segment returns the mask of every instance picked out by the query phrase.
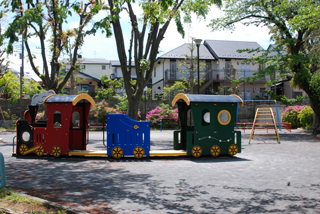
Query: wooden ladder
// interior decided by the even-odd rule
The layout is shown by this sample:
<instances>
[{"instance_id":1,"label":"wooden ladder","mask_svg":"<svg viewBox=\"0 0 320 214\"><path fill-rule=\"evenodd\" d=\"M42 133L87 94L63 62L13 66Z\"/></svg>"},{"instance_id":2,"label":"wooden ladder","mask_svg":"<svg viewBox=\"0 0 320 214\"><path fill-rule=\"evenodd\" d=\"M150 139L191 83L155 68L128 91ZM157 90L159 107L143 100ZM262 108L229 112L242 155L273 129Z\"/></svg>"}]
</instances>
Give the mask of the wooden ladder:
<instances>
[{"instance_id":1,"label":"wooden ladder","mask_svg":"<svg viewBox=\"0 0 320 214\"><path fill-rule=\"evenodd\" d=\"M276 138L278 142L279 143L280 143L280 139L279 135L274 118L274 114L272 110L272 108L257 108L251 132L249 140L249 145L253 138ZM260 126L258 125L266 126L267 130L267 134L255 133L257 126ZM268 130L270 124L272 128L270 128L276 132L273 133L268 133Z\"/></svg>"}]
</instances>

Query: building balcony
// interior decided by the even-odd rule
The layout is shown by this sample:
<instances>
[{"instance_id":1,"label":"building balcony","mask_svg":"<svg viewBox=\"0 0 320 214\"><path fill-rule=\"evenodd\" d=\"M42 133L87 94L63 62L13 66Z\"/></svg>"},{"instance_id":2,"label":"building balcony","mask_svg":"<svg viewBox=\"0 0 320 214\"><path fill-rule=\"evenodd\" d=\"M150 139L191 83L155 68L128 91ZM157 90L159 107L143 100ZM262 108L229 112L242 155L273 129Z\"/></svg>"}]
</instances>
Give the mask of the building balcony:
<instances>
[{"instance_id":1,"label":"building balcony","mask_svg":"<svg viewBox=\"0 0 320 214\"><path fill-rule=\"evenodd\" d=\"M205 82L211 81L214 82L223 82L223 81L227 82L231 82L231 81L234 77L231 76L235 74L235 80L241 77L246 77L246 78L251 76L259 70L253 70L241 72L233 72L226 70L220 69L222 70L212 70L200 71L200 77L204 79ZM165 71L165 77L164 79L167 84L169 82L180 81L184 79L189 79L189 73L185 70L174 70L168 69L166 70ZM255 82L260 83L264 83L271 78L267 76L266 76ZM194 78L197 78L197 72L194 73Z\"/></svg>"}]
</instances>

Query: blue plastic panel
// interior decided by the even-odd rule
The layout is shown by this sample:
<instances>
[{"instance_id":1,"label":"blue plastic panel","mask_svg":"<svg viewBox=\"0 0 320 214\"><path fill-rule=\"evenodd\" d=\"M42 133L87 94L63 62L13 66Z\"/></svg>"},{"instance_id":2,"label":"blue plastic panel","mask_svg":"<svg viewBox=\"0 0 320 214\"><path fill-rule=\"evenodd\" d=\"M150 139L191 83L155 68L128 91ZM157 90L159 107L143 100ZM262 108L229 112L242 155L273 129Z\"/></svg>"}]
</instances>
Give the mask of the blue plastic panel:
<instances>
[{"instance_id":1,"label":"blue plastic panel","mask_svg":"<svg viewBox=\"0 0 320 214\"><path fill-rule=\"evenodd\" d=\"M132 156L134 148L138 146L142 147L145 151L145 156L149 156L150 146L150 121L138 121L131 119L128 115L122 114L107 114L107 152L108 156L111 156L113 148L117 146L122 148L125 156Z\"/></svg>"},{"instance_id":2,"label":"blue plastic panel","mask_svg":"<svg viewBox=\"0 0 320 214\"><path fill-rule=\"evenodd\" d=\"M0 151L0 173L1 177L0 184L0 189L5 187L6 184L6 180L5 167L3 154Z\"/></svg>"}]
</instances>

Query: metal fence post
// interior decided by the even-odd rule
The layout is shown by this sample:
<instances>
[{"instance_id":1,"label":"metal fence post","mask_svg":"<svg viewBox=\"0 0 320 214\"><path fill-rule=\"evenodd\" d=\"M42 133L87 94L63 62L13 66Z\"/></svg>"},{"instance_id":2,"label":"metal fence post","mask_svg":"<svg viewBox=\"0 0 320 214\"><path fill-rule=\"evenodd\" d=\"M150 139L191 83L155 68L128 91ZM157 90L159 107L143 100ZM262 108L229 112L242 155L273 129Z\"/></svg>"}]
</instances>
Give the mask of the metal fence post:
<instances>
[{"instance_id":1,"label":"metal fence post","mask_svg":"<svg viewBox=\"0 0 320 214\"><path fill-rule=\"evenodd\" d=\"M3 155L0 151L0 170L1 178L0 189L5 187L6 183L6 176L5 172L4 157Z\"/></svg>"}]
</instances>

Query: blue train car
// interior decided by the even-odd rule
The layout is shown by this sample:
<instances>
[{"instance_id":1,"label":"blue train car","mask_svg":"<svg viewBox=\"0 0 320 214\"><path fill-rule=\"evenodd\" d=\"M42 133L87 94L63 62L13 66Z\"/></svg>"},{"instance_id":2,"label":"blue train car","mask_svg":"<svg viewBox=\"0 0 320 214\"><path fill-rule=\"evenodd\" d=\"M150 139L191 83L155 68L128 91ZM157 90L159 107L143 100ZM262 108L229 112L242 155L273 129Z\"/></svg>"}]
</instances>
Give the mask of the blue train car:
<instances>
[{"instance_id":1,"label":"blue train car","mask_svg":"<svg viewBox=\"0 0 320 214\"><path fill-rule=\"evenodd\" d=\"M150 121L138 121L131 119L128 115L122 114L107 114L107 152L108 156L112 156L117 159L123 156L133 156L137 158L141 158L150 155Z\"/></svg>"}]
</instances>

